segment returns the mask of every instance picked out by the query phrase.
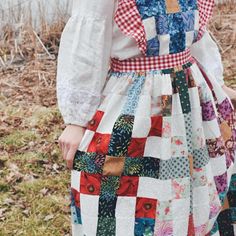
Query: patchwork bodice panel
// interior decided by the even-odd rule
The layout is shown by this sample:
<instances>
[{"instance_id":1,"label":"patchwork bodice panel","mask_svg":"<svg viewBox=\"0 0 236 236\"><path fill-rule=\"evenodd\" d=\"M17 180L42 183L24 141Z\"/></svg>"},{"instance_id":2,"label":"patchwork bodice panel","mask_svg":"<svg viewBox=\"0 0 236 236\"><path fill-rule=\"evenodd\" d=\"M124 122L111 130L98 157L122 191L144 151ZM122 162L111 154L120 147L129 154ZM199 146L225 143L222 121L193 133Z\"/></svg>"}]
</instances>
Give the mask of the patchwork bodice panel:
<instances>
[{"instance_id":1,"label":"patchwork bodice panel","mask_svg":"<svg viewBox=\"0 0 236 236\"><path fill-rule=\"evenodd\" d=\"M123 33L131 36L135 39L140 50L145 56L154 56L172 54L182 52L191 46L195 42L200 39L203 30L212 13L214 2L213 0L136 0L119 0L118 7L115 16L115 21Z\"/></svg>"}]
</instances>

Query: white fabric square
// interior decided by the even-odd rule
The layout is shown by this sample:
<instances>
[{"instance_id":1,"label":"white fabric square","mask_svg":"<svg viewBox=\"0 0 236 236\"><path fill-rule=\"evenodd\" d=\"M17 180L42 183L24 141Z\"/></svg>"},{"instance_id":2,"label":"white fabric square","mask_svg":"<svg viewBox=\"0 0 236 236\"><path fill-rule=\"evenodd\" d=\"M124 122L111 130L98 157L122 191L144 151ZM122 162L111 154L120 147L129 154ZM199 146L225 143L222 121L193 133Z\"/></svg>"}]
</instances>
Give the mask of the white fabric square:
<instances>
[{"instance_id":1,"label":"white fabric square","mask_svg":"<svg viewBox=\"0 0 236 236\"><path fill-rule=\"evenodd\" d=\"M183 113L182 110L180 99L179 95L180 94L176 93L172 95L172 115L177 114L181 114Z\"/></svg>"},{"instance_id":2,"label":"white fabric square","mask_svg":"<svg viewBox=\"0 0 236 236\"><path fill-rule=\"evenodd\" d=\"M115 122L119 116L121 112L123 106L127 98L127 96L114 94L114 95L110 97L110 100L108 105L107 106L107 111L109 112L105 112L99 125L98 124L97 132L104 134L111 134Z\"/></svg>"},{"instance_id":3,"label":"white fabric square","mask_svg":"<svg viewBox=\"0 0 236 236\"><path fill-rule=\"evenodd\" d=\"M98 215L99 197L98 195L91 195L80 193L81 212L81 214L82 220L85 216L90 217L94 217Z\"/></svg>"},{"instance_id":4,"label":"white fabric square","mask_svg":"<svg viewBox=\"0 0 236 236\"><path fill-rule=\"evenodd\" d=\"M202 110L200 106L199 107L195 107L191 109L192 115L192 125L194 130L196 130L198 128L202 127Z\"/></svg>"},{"instance_id":5,"label":"white fabric square","mask_svg":"<svg viewBox=\"0 0 236 236\"><path fill-rule=\"evenodd\" d=\"M96 132L87 129L86 130L79 145L78 150L86 152L91 141L95 133Z\"/></svg>"},{"instance_id":6,"label":"white fabric square","mask_svg":"<svg viewBox=\"0 0 236 236\"><path fill-rule=\"evenodd\" d=\"M202 205L205 205L209 204L210 200L209 197L208 185L205 186L194 187L193 190L193 206L194 206L198 207L196 206L202 207Z\"/></svg>"},{"instance_id":7,"label":"white fabric square","mask_svg":"<svg viewBox=\"0 0 236 236\"><path fill-rule=\"evenodd\" d=\"M79 192L80 192L80 182L81 172L76 170L72 170L71 173L71 187L75 189Z\"/></svg>"},{"instance_id":8,"label":"white fabric square","mask_svg":"<svg viewBox=\"0 0 236 236\"><path fill-rule=\"evenodd\" d=\"M202 122L203 124L204 131L206 139L210 139L219 138L221 135L220 129L216 118L210 121L204 121Z\"/></svg>"},{"instance_id":9,"label":"white fabric square","mask_svg":"<svg viewBox=\"0 0 236 236\"><path fill-rule=\"evenodd\" d=\"M83 225L81 224L76 224L72 223L71 231L72 229L72 235L76 235L74 236L79 235L84 235L83 229Z\"/></svg>"},{"instance_id":10,"label":"white fabric square","mask_svg":"<svg viewBox=\"0 0 236 236\"><path fill-rule=\"evenodd\" d=\"M80 193L81 214L81 215L83 226L84 234L88 235L89 236L96 235L97 228L98 214L98 210L99 196L83 194L84 193Z\"/></svg>"},{"instance_id":11,"label":"white fabric square","mask_svg":"<svg viewBox=\"0 0 236 236\"><path fill-rule=\"evenodd\" d=\"M83 228L84 232L83 230L84 235L88 236L92 236L96 235L97 231L97 229L98 217L82 215L81 217L82 219ZM77 236L76 234L75 236Z\"/></svg>"},{"instance_id":12,"label":"white fabric square","mask_svg":"<svg viewBox=\"0 0 236 236\"><path fill-rule=\"evenodd\" d=\"M144 26L146 35L146 39L148 40L152 39L157 36L156 27L155 18L154 16L152 17L147 18L142 21Z\"/></svg>"},{"instance_id":13,"label":"white fabric square","mask_svg":"<svg viewBox=\"0 0 236 236\"><path fill-rule=\"evenodd\" d=\"M116 205L115 216L117 217L126 218L133 218L135 216L136 198L137 197L133 197L127 196L129 197L118 196Z\"/></svg>"},{"instance_id":14,"label":"white fabric square","mask_svg":"<svg viewBox=\"0 0 236 236\"><path fill-rule=\"evenodd\" d=\"M162 147L161 142L161 137L153 136L148 136L145 145L144 156L149 156L157 158L160 158L161 156Z\"/></svg>"},{"instance_id":15,"label":"white fabric square","mask_svg":"<svg viewBox=\"0 0 236 236\"><path fill-rule=\"evenodd\" d=\"M153 77L153 83L152 96L155 97L153 98L158 97L162 95L162 89L161 91L162 85L162 75L158 74L154 74Z\"/></svg>"},{"instance_id":16,"label":"white fabric square","mask_svg":"<svg viewBox=\"0 0 236 236\"><path fill-rule=\"evenodd\" d=\"M211 169L213 169L211 165L211 164L210 160L205 167L206 169L206 175L208 182L209 183L214 181L213 170Z\"/></svg>"},{"instance_id":17,"label":"white fabric square","mask_svg":"<svg viewBox=\"0 0 236 236\"><path fill-rule=\"evenodd\" d=\"M137 108L135 114L135 116L143 116L150 117L151 113L151 96L149 95L140 95L139 98L139 100Z\"/></svg>"},{"instance_id":18,"label":"white fabric square","mask_svg":"<svg viewBox=\"0 0 236 236\"><path fill-rule=\"evenodd\" d=\"M197 87L193 87L188 89L190 98L190 102L192 110L194 108L198 108L202 107L200 105L199 92Z\"/></svg>"},{"instance_id":19,"label":"white fabric square","mask_svg":"<svg viewBox=\"0 0 236 236\"><path fill-rule=\"evenodd\" d=\"M119 236L134 236L135 219L133 216L132 218L124 217L125 218L116 217L116 234L114 235Z\"/></svg>"},{"instance_id":20,"label":"white fabric square","mask_svg":"<svg viewBox=\"0 0 236 236\"><path fill-rule=\"evenodd\" d=\"M153 75L151 73L147 73L146 76L146 78L142 87L144 89L142 89L140 94L143 95L152 95L153 87Z\"/></svg>"},{"instance_id":21,"label":"white fabric square","mask_svg":"<svg viewBox=\"0 0 236 236\"><path fill-rule=\"evenodd\" d=\"M227 169L226 164L226 159L225 155L221 155L223 156L218 156L214 158L210 158L210 161L212 168L213 166L212 171L214 176L216 176L221 175L225 173Z\"/></svg>"},{"instance_id":22,"label":"white fabric square","mask_svg":"<svg viewBox=\"0 0 236 236\"><path fill-rule=\"evenodd\" d=\"M201 72L196 63L195 63L191 65L190 70L191 68L191 73L193 77L194 81L196 85L196 86L200 86L202 83L206 83L204 78Z\"/></svg>"},{"instance_id":23,"label":"white fabric square","mask_svg":"<svg viewBox=\"0 0 236 236\"><path fill-rule=\"evenodd\" d=\"M188 198L184 198L180 199L173 199L172 203L172 207L173 217L174 221L177 220L188 218L189 214L190 206L190 199Z\"/></svg>"},{"instance_id":24,"label":"white fabric square","mask_svg":"<svg viewBox=\"0 0 236 236\"><path fill-rule=\"evenodd\" d=\"M171 128L172 126L172 131L171 135L174 136L181 136L185 134L186 133L185 126L184 115L182 114L176 114L172 116L172 121Z\"/></svg>"},{"instance_id":25,"label":"white fabric square","mask_svg":"<svg viewBox=\"0 0 236 236\"><path fill-rule=\"evenodd\" d=\"M172 189L171 180L162 180L149 177L139 177L138 191L137 194L138 197L146 197L156 199L159 201L167 201L172 199Z\"/></svg>"},{"instance_id":26,"label":"white fabric square","mask_svg":"<svg viewBox=\"0 0 236 236\"><path fill-rule=\"evenodd\" d=\"M195 223L195 227L201 226L202 225L209 221L210 209L209 203L208 203L204 205L203 204L201 205L193 206L193 219Z\"/></svg>"},{"instance_id":27,"label":"white fabric square","mask_svg":"<svg viewBox=\"0 0 236 236\"><path fill-rule=\"evenodd\" d=\"M185 33L186 35L186 47L190 47L192 45L194 38L194 31L189 31Z\"/></svg>"},{"instance_id":28,"label":"white fabric square","mask_svg":"<svg viewBox=\"0 0 236 236\"><path fill-rule=\"evenodd\" d=\"M151 127L151 121L150 117L139 116L135 116L134 121L134 123L132 133L132 137L141 138L143 137L147 137Z\"/></svg>"},{"instance_id":29,"label":"white fabric square","mask_svg":"<svg viewBox=\"0 0 236 236\"><path fill-rule=\"evenodd\" d=\"M166 160L170 159L172 154L171 153L172 140L170 136L169 138L162 137L161 140L161 154L160 159L165 160Z\"/></svg>"},{"instance_id":30,"label":"white fabric square","mask_svg":"<svg viewBox=\"0 0 236 236\"><path fill-rule=\"evenodd\" d=\"M169 74L163 74L165 75L161 75L161 95L172 95L173 91L172 93L172 83L171 78Z\"/></svg>"},{"instance_id":31,"label":"white fabric square","mask_svg":"<svg viewBox=\"0 0 236 236\"><path fill-rule=\"evenodd\" d=\"M160 48L159 53L160 55L164 55L169 54L169 49L170 39L170 35L168 34L164 35L158 35L159 40L160 44Z\"/></svg>"},{"instance_id":32,"label":"white fabric square","mask_svg":"<svg viewBox=\"0 0 236 236\"><path fill-rule=\"evenodd\" d=\"M188 218L189 218L187 215L185 219L178 220L174 220L173 223L173 235L176 236L187 236L188 232Z\"/></svg>"}]
</instances>

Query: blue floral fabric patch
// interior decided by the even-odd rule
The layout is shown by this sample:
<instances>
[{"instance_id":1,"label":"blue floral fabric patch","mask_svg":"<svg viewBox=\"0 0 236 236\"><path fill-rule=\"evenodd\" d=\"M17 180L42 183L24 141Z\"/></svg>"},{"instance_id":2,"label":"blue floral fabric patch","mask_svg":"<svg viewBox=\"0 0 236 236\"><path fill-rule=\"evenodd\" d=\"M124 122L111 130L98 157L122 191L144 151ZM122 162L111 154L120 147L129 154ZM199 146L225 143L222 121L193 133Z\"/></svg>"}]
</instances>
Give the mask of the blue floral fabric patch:
<instances>
[{"instance_id":1,"label":"blue floral fabric patch","mask_svg":"<svg viewBox=\"0 0 236 236\"><path fill-rule=\"evenodd\" d=\"M151 56L158 56L159 52L159 41L157 35L156 37L147 41L147 54Z\"/></svg>"},{"instance_id":2,"label":"blue floral fabric patch","mask_svg":"<svg viewBox=\"0 0 236 236\"><path fill-rule=\"evenodd\" d=\"M171 34L170 39L170 53L176 53L184 51L186 46L185 45L186 37L185 33L180 31L180 32L173 34Z\"/></svg>"},{"instance_id":3,"label":"blue floral fabric patch","mask_svg":"<svg viewBox=\"0 0 236 236\"><path fill-rule=\"evenodd\" d=\"M184 23L183 18L181 13L176 13L172 14L169 14L168 17L169 33L170 34L172 35L177 34L180 32L184 32ZM181 39L179 40L184 40L182 39Z\"/></svg>"},{"instance_id":4,"label":"blue floral fabric patch","mask_svg":"<svg viewBox=\"0 0 236 236\"><path fill-rule=\"evenodd\" d=\"M197 8L197 1L195 0L178 0L181 7L181 11L183 12L191 10L197 10L198 6Z\"/></svg>"},{"instance_id":5,"label":"blue floral fabric patch","mask_svg":"<svg viewBox=\"0 0 236 236\"><path fill-rule=\"evenodd\" d=\"M156 26L157 34L158 34L162 35L167 34L169 33L169 29L168 18L166 15L161 15L157 17L156 18Z\"/></svg>"},{"instance_id":6,"label":"blue floral fabric patch","mask_svg":"<svg viewBox=\"0 0 236 236\"><path fill-rule=\"evenodd\" d=\"M152 16L160 15L166 14L166 9L165 0L136 0L136 3L142 19L145 19Z\"/></svg>"},{"instance_id":7,"label":"blue floral fabric patch","mask_svg":"<svg viewBox=\"0 0 236 236\"><path fill-rule=\"evenodd\" d=\"M152 235L153 235L154 231L155 220L150 218L136 218L135 221L135 233L134 231L135 236Z\"/></svg>"},{"instance_id":8,"label":"blue floral fabric patch","mask_svg":"<svg viewBox=\"0 0 236 236\"><path fill-rule=\"evenodd\" d=\"M194 29L195 19L195 15L193 11L185 11L187 12L182 12L181 14L182 16L184 29L186 32L191 31L195 30Z\"/></svg>"}]
</instances>

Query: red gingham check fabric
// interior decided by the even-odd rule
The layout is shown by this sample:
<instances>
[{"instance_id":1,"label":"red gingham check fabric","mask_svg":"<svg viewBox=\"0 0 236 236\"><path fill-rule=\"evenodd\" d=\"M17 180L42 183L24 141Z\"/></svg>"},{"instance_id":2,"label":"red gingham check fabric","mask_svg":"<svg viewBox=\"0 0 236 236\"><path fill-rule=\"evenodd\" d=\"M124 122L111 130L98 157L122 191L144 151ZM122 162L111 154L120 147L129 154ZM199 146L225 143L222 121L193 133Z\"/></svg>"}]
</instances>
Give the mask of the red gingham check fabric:
<instances>
[{"instance_id":1,"label":"red gingham check fabric","mask_svg":"<svg viewBox=\"0 0 236 236\"><path fill-rule=\"evenodd\" d=\"M164 55L149 57L137 57L124 60L120 60L115 58L111 58L111 70L113 71L122 72L137 71L158 70L172 68L181 66L189 62L193 62L195 60L191 57L190 50L191 49L187 49L181 53Z\"/></svg>"},{"instance_id":2,"label":"red gingham check fabric","mask_svg":"<svg viewBox=\"0 0 236 236\"><path fill-rule=\"evenodd\" d=\"M205 31L206 26L208 22L212 16L213 12L213 8L215 4L214 1L215 0L198 0L199 18L200 16L199 25L199 29L198 40L202 37Z\"/></svg>"},{"instance_id":3,"label":"red gingham check fabric","mask_svg":"<svg viewBox=\"0 0 236 236\"><path fill-rule=\"evenodd\" d=\"M144 54L146 53L147 46L145 29L144 28L141 17L138 11L135 0L119 0L118 7L115 13L114 19L116 23L120 29L123 33L129 36L132 36L136 41L141 52Z\"/></svg>"}]
</instances>

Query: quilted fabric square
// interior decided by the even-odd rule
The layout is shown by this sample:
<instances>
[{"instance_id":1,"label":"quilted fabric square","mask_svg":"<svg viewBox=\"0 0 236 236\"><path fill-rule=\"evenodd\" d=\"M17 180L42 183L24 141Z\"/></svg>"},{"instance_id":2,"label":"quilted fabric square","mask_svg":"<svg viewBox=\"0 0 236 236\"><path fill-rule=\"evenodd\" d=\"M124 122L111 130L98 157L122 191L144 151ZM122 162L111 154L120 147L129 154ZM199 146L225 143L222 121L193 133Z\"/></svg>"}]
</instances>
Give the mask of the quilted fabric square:
<instances>
[{"instance_id":1,"label":"quilted fabric square","mask_svg":"<svg viewBox=\"0 0 236 236\"><path fill-rule=\"evenodd\" d=\"M103 175L120 176L122 173L124 168L125 158L126 157L117 157L106 155L105 161L103 167Z\"/></svg>"},{"instance_id":2,"label":"quilted fabric square","mask_svg":"<svg viewBox=\"0 0 236 236\"><path fill-rule=\"evenodd\" d=\"M149 218L153 219L155 218L155 214L157 205L157 199L147 198L145 198L137 197L136 204L136 210L135 217L138 218Z\"/></svg>"},{"instance_id":3,"label":"quilted fabric square","mask_svg":"<svg viewBox=\"0 0 236 236\"><path fill-rule=\"evenodd\" d=\"M89 174L85 172L82 172L81 175L81 181L80 179L81 187L81 193L93 195L99 195L100 190L101 186L101 175L99 174Z\"/></svg>"}]
</instances>

